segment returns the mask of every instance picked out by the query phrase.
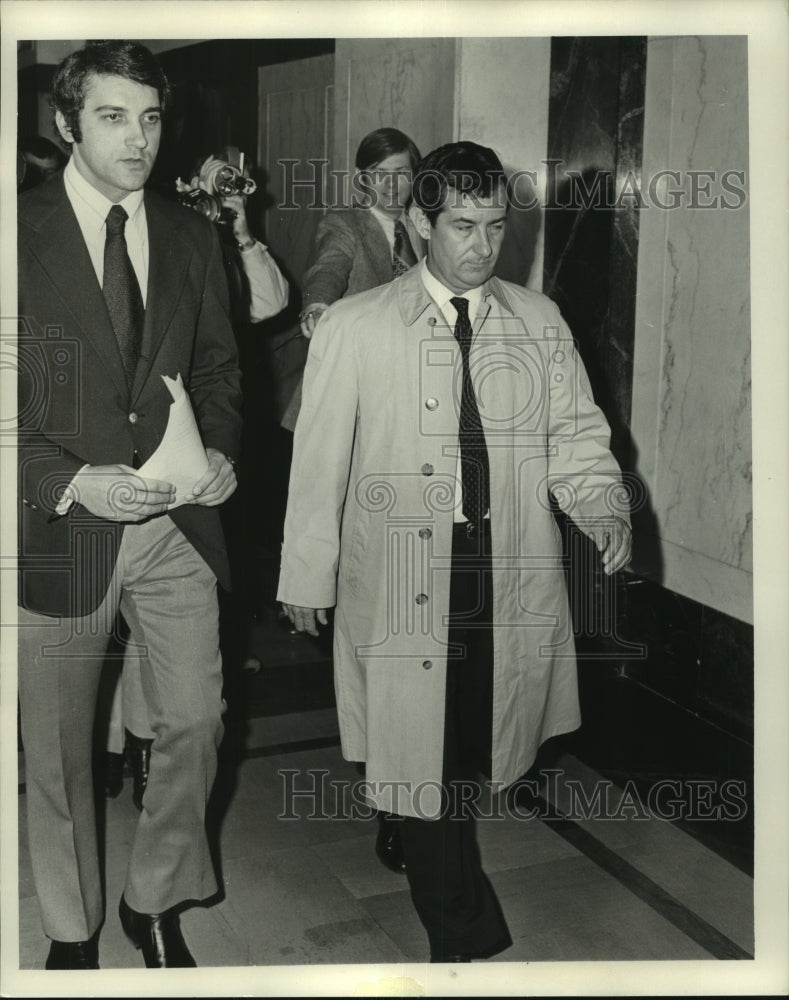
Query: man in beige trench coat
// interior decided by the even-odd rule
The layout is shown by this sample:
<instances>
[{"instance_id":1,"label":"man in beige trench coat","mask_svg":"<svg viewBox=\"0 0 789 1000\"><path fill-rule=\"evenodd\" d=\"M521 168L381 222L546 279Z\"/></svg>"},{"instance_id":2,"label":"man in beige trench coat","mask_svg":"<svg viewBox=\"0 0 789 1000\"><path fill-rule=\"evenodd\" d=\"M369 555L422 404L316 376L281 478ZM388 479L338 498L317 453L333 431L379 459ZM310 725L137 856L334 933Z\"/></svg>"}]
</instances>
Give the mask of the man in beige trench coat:
<instances>
[{"instance_id":1,"label":"man in beige trench coat","mask_svg":"<svg viewBox=\"0 0 789 1000\"><path fill-rule=\"evenodd\" d=\"M551 496L597 544L607 574L625 566L630 554L629 518L623 506L620 471L608 448L610 429L595 402L570 332L555 305L540 294L492 277L506 225L507 184L494 151L462 141L440 147L423 160L414 179L412 215L427 245L427 258L391 284L347 298L330 307L316 327L305 373L303 407L296 427L279 596L295 627L314 634L334 606L335 687L344 757L365 762L370 801L379 809L402 816L402 841L412 899L429 937L431 961L463 961L495 955L512 943L499 905L479 862L473 823L458 787L483 775L504 788L528 770L542 741L580 725L575 662L559 531L551 511Z\"/></svg>"}]
</instances>

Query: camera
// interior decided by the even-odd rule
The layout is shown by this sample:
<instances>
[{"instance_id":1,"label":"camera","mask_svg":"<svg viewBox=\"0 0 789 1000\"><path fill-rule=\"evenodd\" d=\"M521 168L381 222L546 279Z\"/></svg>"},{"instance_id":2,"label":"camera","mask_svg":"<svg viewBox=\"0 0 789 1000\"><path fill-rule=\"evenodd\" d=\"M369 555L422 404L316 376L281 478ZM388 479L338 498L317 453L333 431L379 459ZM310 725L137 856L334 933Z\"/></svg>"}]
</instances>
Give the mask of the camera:
<instances>
[{"instance_id":1,"label":"camera","mask_svg":"<svg viewBox=\"0 0 789 1000\"><path fill-rule=\"evenodd\" d=\"M244 154L233 146L224 148L218 156L210 156L202 163L199 173L188 186L180 177L175 181L180 203L206 216L210 221L222 224L231 224L235 216L234 211L222 204L222 199L235 194L250 195L256 190L256 182L244 174Z\"/></svg>"}]
</instances>

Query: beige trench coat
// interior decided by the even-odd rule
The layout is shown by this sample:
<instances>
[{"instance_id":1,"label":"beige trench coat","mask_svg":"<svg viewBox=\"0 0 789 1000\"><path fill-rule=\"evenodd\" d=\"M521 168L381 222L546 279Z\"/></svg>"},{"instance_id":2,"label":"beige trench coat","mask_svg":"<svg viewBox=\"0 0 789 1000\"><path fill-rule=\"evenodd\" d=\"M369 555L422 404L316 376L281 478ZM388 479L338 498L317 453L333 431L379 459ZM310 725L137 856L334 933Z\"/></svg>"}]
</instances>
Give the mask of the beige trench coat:
<instances>
[{"instance_id":1,"label":"beige trench coat","mask_svg":"<svg viewBox=\"0 0 789 1000\"><path fill-rule=\"evenodd\" d=\"M313 335L305 376L303 405L296 429L279 591L280 601L313 608L335 607L334 670L342 749L347 760L366 761L367 797L380 809L424 818L437 814L443 758L444 708L453 512L456 494L461 361L454 335L423 285L420 265L392 283L339 301L324 314ZM608 448L610 429L596 405L570 333L553 302L539 294L492 277L486 286L475 322L470 364L490 457L494 602L493 781L508 785L528 770L542 741L580 726L575 657L558 528L550 510L549 493L583 527L585 518L627 514L621 508L620 471Z\"/></svg>"}]
</instances>

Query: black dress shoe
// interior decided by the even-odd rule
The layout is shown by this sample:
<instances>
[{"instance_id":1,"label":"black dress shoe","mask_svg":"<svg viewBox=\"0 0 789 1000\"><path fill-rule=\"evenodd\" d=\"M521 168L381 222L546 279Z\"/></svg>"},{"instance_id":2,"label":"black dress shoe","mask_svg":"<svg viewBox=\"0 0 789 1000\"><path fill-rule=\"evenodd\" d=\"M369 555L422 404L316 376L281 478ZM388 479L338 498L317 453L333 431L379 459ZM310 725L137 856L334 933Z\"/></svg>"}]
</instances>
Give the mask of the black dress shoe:
<instances>
[{"instance_id":1,"label":"black dress shoe","mask_svg":"<svg viewBox=\"0 0 789 1000\"><path fill-rule=\"evenodd\" d=\"M124 755L107 751L103 755L102 767L103 771L102 782L104 796L109 799L114 799L119 795L123 787L124 773Z\"/></svg>"},{"instance_id":2,"label":"black dress shoe","mask_svg":"<svg viewBox=\"0 0 789 1000\"><path fill-rule=\"evenodd\" d=\"M87 941L77 942L63 942L52 939L49 953L45 965L46 970L76 970L99 969L98 958L98 935Z\"/></svg>"},{"instance_id":3,"label":"black dress shoe","mask_svg":"<svg viewBox=\"0 0 789 1000\"><path fill-rule=\"evenodd\" d=\"M401 819L379 811L377 815L379 827L375 847L375 852L382 864L392 871L398 874L406 873L406 866L402 846L400 828Z\"/></svg>"},{"instance_id":4,"label":"black dress shoe","mask_svg":"<svg viewBox=\"0 0 789 1000\"><path fill-rule=\"evenodd\" d=\"M495 943L486 947L471 950L467 952L431 952L430 963L467 963L475 960L492 958L512 945L512 940L508 931L506 934Z\"/></svg>"},{"instance_id":5,"label":"black dress shoe","mask_svg":"<svg viewBox=\"0 0 789 1000\"><path fill-rule=\"evenodd\" d=\"M119 914L122 927L127 936L137 949L141 951L147 968L181 968L196 967L196 963L182 938L178 916L171 910L161 914L144 914L130 909L123 895L120 901Z\"/></svg>"},{"instance_id":6,"label":"black dress shoe","mask_svg":"<svg viewBox=\"0 0 789 1000\"><path fill-rule=\"evenodd\" d=\"M133 781L133 800L137 810L142 811L143 798L149 775L152 739L145 739L137 736L126 729L125 749L126 757L130 765Z\"/></svg>"}]
</instances>

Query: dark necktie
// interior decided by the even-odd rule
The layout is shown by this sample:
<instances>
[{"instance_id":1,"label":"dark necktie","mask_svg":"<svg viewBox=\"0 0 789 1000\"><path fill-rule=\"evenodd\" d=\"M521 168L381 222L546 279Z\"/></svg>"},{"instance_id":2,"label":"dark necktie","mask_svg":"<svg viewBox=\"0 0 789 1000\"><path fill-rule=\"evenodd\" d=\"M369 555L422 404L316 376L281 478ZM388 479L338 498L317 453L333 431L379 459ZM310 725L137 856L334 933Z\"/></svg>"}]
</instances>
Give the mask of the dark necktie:
<instances>
[{"instance_id":1,"label":"dark necktie","mask_svg":"<svg viewBox=\"0 0 789 1000\"><path fill-rule=\"evenodd\" d=\"M104 257L103 293L122 358L128 384L132 384L140 350L144 318L144 306L138 282L128 255L124 232L127 213L120 205L113 205L106 219L106 234Z\"/></svg>"},{"instance_id":2,"label":"dark necktie","mask_svg":"<svg viewBox=\"0 0 789 1000\"><path fill-rule=\"evenodd\" d=\"M396 220L394 231L394 242L392 264L394 278L398 277L410 269L417 261L405 226L401 220Z\"/></svg>"},{"instance_id":3,"label":"dark necktie","mask_svg":"<svg viewBox=\"0 0 789 1000\"><path fill-rule=\"evenodd\" d=\"M460 347L462 362L462 387L459 426L459 439L461 459L462 493L462 513L472 523L480 523L489 509L490 481L488 453L478 407L471 379L469 358L472 335L472 327L468 313L469 301L461 297L454 297L449 300L458 312L454 333Z\"/></svg>"}]
</instances>

